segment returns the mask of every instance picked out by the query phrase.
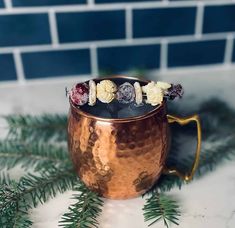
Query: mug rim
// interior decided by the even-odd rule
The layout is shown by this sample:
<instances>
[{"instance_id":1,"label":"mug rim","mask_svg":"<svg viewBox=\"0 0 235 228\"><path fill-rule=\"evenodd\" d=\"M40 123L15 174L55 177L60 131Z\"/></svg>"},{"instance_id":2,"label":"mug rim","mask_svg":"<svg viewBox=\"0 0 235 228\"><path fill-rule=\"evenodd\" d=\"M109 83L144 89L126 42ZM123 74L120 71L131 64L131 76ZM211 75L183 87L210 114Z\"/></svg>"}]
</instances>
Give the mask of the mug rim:
<instances>
[{"instance_id":1,"label":"mug rim","mask_svg":"<svg viewBox=\"0 0 235 228\"><path fill-rule=\"evenodd\" d=\"M154 115L160 111L166 104L166 100L164 98L162 102L162 103L152 110L142 115L135 116L123 118L109 118L99 117L91 114L82 110L78 107L73 104L70 98L69 101L69 102L72 109L76 111L76 113L81 115L82 116L98 121L114 123L112 122L128 122L132 121L141 120L149 117ZM92 79L92 80L96 81L101 80L111 80L114 78L125 78L127 79L140 81L146 83L150 82L152 80L140 79L136 77L132 77L123 75L116 75L114 76L104 77ZM86 82L89 81L88 79Z\"/></svg>"}]
</instances>

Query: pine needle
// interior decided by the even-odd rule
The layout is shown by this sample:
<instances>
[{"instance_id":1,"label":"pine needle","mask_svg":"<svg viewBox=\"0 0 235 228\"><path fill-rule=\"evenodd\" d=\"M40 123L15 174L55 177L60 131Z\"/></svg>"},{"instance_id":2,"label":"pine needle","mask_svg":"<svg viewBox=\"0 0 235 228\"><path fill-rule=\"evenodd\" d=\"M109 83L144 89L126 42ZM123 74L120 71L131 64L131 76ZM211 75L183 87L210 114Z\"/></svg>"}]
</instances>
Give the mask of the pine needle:
<instances>
[{"instance_id":1,"label":"pine needle","mask_svg":"<svg viewBox=\"0 0 235 228\"><path fill-rule=\"evenodd\" d=\"M39 139L45 141L53 140L58 141L67 141L67 115L49 114L44 114L39 116L25 115L9 115L4 117L8 124L9 129L8 138L17 140L32 141Z\"/></svg>"},{"instance_id":2,"label":"pine needle","mask_svg":"<svg viewBox=\"0 0 235 228\"><path fill-rule=\"evenodd\" d=\"M30 205L19 197L21 196L20 191L18 188L18 184L16 182L12 181L10 183L2 185L0 189L0 227L16 227L25 228L29 227L33 224L32 223L28 217L27 213L30 208Z\"/></svg>"},{"instance_id":3,"label":"pine needle","mask_svg":"<svg viewBox=\"0 0 235 228\"><path fill-rule=\"evenodd\" d=\"M162 193L155 192L151 197L147 199L145 204L143 208L145 221L150 221L149 225L147 226L150 226L159 221L159 220L163 220L165 226L168 228L170 223L175 223L173 224L179 225L178 222L180 214L179 207L176 201L174 200L169 196L167 196Z\"/></svg>"},{"instance_id":4,"label":"pine needle","mask_svg":"<svg viewBox=\"0 0 235 228\"><path fill-rule=\"evenodd\" d=\"M71 162L68 155L68 151L62 146L57 146L36 141L28 143L24 143L10 140L6 140L4 141L0 141L0 169L5 168L10 169L19 164L25 169L32 169L32 166L36 171L42 168L46 169L52 166L72 166Z\"/></svg>"},{"instance_id":5,"label":"pine needle","mask_svg":"<svg viewBox=\"0 0 235 228\"><path fill-rule=\"evenodd\" d=\"M101 198L97 196L97 194L93 192L92 192L88 189L82 184L75 186L75 190L78 191L73 197L77 202L69 207L69 212L65 213L63 216L61 221L59 222L61 227L68 228L98 228L98 223L97 218L102 211L101 208L103 206L103 202Z\"/></svg>"},{"instance_id":6,"label":"pine needle","mask_svg":"<svg viewBox=\"0 0 235 228\"><path fill-rule=\"evenodd\" d=\"M58 192L61 193L65 192L67 190L72 189L73 185L77 182L77 178L73 171L74 170L65 170L57 169L55 167L39 173L39 177L33 174L27 174L26 176L22 177L19 183L12 181L8 184L1 185L0 192L0 227L17 227L23 228L30 227L32 223L28 218L28 210L32 207L36 207L40 203L44 203L50 198L54 197Z\"/></svg>"},{"instance_id":7,"label":"pine needle","mask_svg":"<svg viewBox=\"0 0 235 228\"><path fill-rule=\"evenodd\" d=\"M7 172L6 174L5 170L4 172L0 172L0 187L7 184L10 184L11 181L9 176Z\"/></svg>"},{"instance_id":8,"label":"pine needle","mask_svg":"<svg viewBox=\"0 0 235 228\"><path fill-rule=\"evenodd\" d=\"M19 187L23 193L25 190L27 194L29 194L34 207L36 207L39 202L42 203L46 202L49 198L51 198L55 197L58 192L61 193L65 192L66 190L70 190L77 181L77 179L76 174L75 174L73 169L64 169L52 167L50 169L44 170L38 173L40 175L29 174L23 177L22 178L20 182Z\"/></svg>"}]
</instances>

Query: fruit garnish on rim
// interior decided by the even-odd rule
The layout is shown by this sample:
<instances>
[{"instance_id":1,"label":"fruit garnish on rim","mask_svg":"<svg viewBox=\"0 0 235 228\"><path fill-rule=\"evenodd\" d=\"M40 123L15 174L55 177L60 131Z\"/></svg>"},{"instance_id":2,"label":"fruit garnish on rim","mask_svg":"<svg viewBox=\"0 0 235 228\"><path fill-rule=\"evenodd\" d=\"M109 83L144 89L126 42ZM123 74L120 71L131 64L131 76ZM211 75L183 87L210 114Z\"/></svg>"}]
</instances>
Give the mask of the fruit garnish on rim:
<instances>
[{"instance_id":1,"label":"fruit garnish on rim","mask_svg":"<svg viewBox=\"0 0 235 228\"><path fill-rule=\"evenodd\" d=\"M90 106L95 106L97 98L101 103L110 103L115 100L122 104L129 104L134 102L138 105L146 103L154 106L160 105L164 99L173 100L176 98L181 98L184 92L182 86L179 84L172 84L165 82L158 81L156 82L152 81L143 86L142 87L138 81L134 82L133 85L129 82L125 82L118 86L111 80L101 80L96 85L95 81L91 80L88 82L78 83L72 87L72 88L68 93L71 100L74 105L78 106L82 106L86 104Z\"/></svg>"}]
</instances>

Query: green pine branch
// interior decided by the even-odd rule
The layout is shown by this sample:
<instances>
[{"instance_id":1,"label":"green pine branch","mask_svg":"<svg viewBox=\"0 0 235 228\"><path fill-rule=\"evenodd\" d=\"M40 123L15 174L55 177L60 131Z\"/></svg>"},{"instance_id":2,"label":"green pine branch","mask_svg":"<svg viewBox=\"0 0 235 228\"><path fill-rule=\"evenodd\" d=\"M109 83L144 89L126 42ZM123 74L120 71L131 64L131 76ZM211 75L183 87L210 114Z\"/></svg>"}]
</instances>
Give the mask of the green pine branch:
<instances>
[{"instance_id":1,"label":"green pine branch","mask_svg":"<svg viewBox=\"0 0 235 228\"><path fill-rule=\"evenodd\" d=\"M143 208L144 212L144 217L146 222L152 222L147 226L150 226L157 222L161 220L163 220L165 226L168 228L170 223L175 223L173 224L179 225L178 222L180 214L179 206L178 203L169 196L164 195L166 194L155 192L157 193L153 194L150 198L147 198L146 202Z\"/></svg>"},{"instance_id":2,"label":"green pine branch","mask_svg":"<svg viewBox=\"0 0 235 228\"><path fill-rule=\"evenodd\" d=\"M9 228L7 227L16 228L26 228L31 227L32 223L28 216L28 210L30 209L30 205L26 202L23 200L18 200L19 196L20 198L20 193L16 182L12 181L11 183L2 185L0 191L0 227L4 227Z\"/></svg>"},{"instance_id":3,"label":"green pine branch","mask_svg":"<svg viewBox=\"0 0 235 228\"><path fill-rule=\"evenodd\" d=\"M58 192L61 193L65 192L66 190L70 190L73 186L78 180L75 173L73 169L69 168L70 169L64 169L52 167L50 168L42 171L38 173L40 175L29 174L26 176L22 177L19 187L24 195L25 192L30 198L35 208L39 204L37 203L42 203L46 202L49 198L51 198L55 197Z\"/></svg>"},{"instance_id":4,"label":"green pine branch","mask_svg":"<svg viewBox=\"0 0 235 228\"><path fill-rule=\"evenodd\" d=\"M10 221L9 220L9 216L8 219L7 224L9 227L18 228L27 228L31 227L33 223L30 219L28 215L28 211L24 211L19 205L17 206L17 210L16 212Z\"/></svg>"},{"instance_id":5,"label":"green pine branch","mask_svg":"<svg viewBox=\"0 0 235 228\"><path fill-rule=\"evenodd\" d=\"M28 215L28 210L26 211L23 209L18 205L17 207L17 211L16 212L10 221L9 220L9 216L8 219L7 224L9 227L18 228L27 228L31 227L33 223L30 219Z\"/></svg>"},{"instance_id":6,"label":"green pine branch","mask_svg":"<svg viewBox=\"0 0 235 228\"><path fill-rule=\"evenodd\" d=\"M65 213L63 216L61 221L59 222L61 227L68 228L98 228L98 223L97 218L102 211L101 207L103 206L103 202L101 198L95 193L86 188L83 184L82 184L75 186L75 190L79 193L76 193L73 198L77 201L77 202L69 207L69 212Z\"/></svg>"},{"instance_id":7,"label":"green pine branch","mask_svg":"<svg viewBox=\"0 0 235 228\"><path fill-rule=\"evenodd\" d=\"M31 169L33 166L36 171L42 168L46 169L53 165L54 166L72 166L71 162L69 158L67 150L61 146L57 146L36 141L28 143L24 143L10 140L0 141L0 168L8 168L8 169L12 168L19 163L24 169Z\"/></svg>"},{"instance_id":8,"label":"green pine branch","mask_svg":"<svg viewBox=\"0 0 235 228\"><path fill-rule=\"evenodd\" d=\"M8 173L4 172L0 172L0 187L3 185L9 184L11 181L9 176Z\"/></svg>"},{"instance_id":9,"label":"green pine branch","mask_svg":"<svg viewBox=\"0 0 235 228\"><path fill-rule=\"evenodd\" d=\"M211 171L213 171L218 166L226 161L230 161L235 158L235 134L233 135L227 136L227 138L221 138L220 134L215 137L211 137L204 143L202 148L200 161L197 173L196 173L195 177L200 177Z\"/></svg>"},{"instance_id":10,"label":"green pine branch","mask_svg":"<svg viewBox=\"0 0 235 228\"><path fill-rule=\"evenodd\" d=\"M67 115L51 114L45 114L40 116L24 115L9 115L4 117L7 122L9 129L8 138L21 140L28 141L34 141L39 139L45 141L53 140L60 141L67 141Z\"/></svg>"},{"instance_id":11,"label":"green pine branch","mask_svg":"<svg viewBox=\"0 0 235 228\"><path fill-rule=\"evenodd\" d=\"M40 203L44 203L50 198L54 197L58 192L61 193L65 192L67 190L71 189L78 180L73 170L69 169L58 169L52 166L52 168L39 172L39 176L32 174L28 174L20 179L19 183L12 181L8 184L1 185L0 192L0 227L17 227L24 228L29 227L32 223L28 218L28 210L32 207L36 207Z\"/></svg>"}]
</instances>

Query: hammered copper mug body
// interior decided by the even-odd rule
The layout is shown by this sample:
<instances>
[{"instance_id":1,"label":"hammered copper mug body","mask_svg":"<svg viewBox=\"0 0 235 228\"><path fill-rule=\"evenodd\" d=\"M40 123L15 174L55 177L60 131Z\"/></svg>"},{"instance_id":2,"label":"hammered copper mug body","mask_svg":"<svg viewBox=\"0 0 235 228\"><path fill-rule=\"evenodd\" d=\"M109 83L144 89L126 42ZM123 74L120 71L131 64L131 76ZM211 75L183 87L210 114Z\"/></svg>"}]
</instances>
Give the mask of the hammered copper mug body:
<instances>
[{"instance_id":1,"label":"hammered copper mug body","mask_svg":"<svg viewBox=\"0 0 235 228\"><path fill-rule=\"evenodd\" d=\"M86 186L100 195L112 199L125 199L135 197L140 195L147 191L157 180L161 174L164 168L169 145L169 126L166 108L166 101L152 111L144 115L120 119L109 119L97 117L84 112L80 109L76 107L70 102L70 106L68 128L68 142L70 154L77 173ZM170 169L168 173L174 173L178 171Z\"/></svg>"}]
</instances>

